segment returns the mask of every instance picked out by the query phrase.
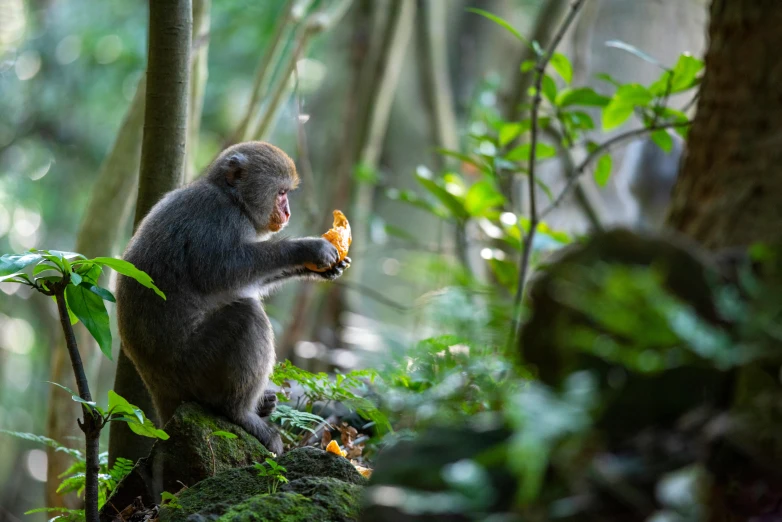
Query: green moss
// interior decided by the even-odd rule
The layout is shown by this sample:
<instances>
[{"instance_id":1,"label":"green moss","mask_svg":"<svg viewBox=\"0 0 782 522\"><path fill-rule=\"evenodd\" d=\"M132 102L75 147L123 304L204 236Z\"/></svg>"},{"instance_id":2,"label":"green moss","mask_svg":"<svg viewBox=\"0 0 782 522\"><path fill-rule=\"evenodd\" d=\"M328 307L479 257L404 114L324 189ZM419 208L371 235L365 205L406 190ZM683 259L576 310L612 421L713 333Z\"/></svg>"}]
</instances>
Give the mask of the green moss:
<instances>
[{"instance_id":1,"label":"green moss","mask_svg":"<svg viewBox=\"0 0 782 522\"><path fill-rule=\"evenodd\" d=\"M312 477L293 481L274 494L267 494L255 496L225 512L218 520L222 522L276 521L285 522L310 522L319 521L348 522L357 520L359 515L360 498L363 488L333 478Z\"/></svg>"},{"instance_id":2,"label":"green moss","mask_svg":"<svg viewBox=\"0 0 782 522\"><path fill-rule=\"evenodd\" d=\"M348 459L311 447L305 447L296 449L285 454L277 461L287 469L286 478L291 481L308 477L329 477L358 485L366 485L368 481L358 472Z\"/></svg>"}]
</instances>

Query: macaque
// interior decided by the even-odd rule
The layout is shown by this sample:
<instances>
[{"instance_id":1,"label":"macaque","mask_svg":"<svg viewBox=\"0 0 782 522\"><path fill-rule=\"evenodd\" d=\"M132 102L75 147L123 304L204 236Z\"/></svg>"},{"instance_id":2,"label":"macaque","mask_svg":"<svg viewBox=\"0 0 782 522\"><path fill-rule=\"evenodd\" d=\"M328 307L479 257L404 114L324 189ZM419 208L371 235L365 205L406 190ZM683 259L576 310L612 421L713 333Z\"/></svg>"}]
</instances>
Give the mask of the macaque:
<instances>
[{"instance_id":1,"label":"macaque","mask_svg":"<svg viewBox=\"0 0 782 522\"><path fill-rule=\"evenodd\" d=\"M296 278L331 280L338 278L351 261L348 257L340 262L337 248L321 237L295 239L272 237L286 226L292 216L287 194L299 184L294 162L279 148L263 142L246 142L232 146L220 154L201 179L165 195L141 222L123 257L148 274L167 297L164 301L132 279L119 277L116 296L119 330L125 351L149 389L162 423L168 420L182 402L195 401L244 428L278 456L284 450L278 432L264 419L276 406L276 396L266 388L275 360L273 332L260 299L282 282ZM325 271L305 269L305 264Z\"/></svg>"}]
</instances>

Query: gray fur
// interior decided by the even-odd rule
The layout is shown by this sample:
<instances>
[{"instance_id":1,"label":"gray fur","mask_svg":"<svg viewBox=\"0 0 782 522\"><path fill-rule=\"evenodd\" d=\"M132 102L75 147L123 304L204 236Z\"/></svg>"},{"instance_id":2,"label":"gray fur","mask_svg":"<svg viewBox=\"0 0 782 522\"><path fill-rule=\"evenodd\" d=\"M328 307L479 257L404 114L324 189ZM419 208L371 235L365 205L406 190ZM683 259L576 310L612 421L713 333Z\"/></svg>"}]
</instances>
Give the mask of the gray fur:
<instances>
[{"instance_id":1,"label":"gray fur","mask_svg":"<svg viewBox=\"0 0 782 522\"><path fill-rule=\"evenodd\" d=\"M274 453L282 453L281 437L262 417L271 413L276 402L265 389L275 361L273 331L259 298L284 281L294 278L335 279L348 264L344 261L325 273L314 273L302 267L303 263L314 263L320 267L333 266L338 260L337 250L323 238L273 239L268 229L277 206L277 191L293 189L298 180L293 162L280 149L261 142L247 142L229 148L214 161L203 178L167 194L142 221L123 257L150 276L167 297L165 301L130 278L119 277L116 294L119 329L125 352L134 363L152 395L162 423L168 420L183 401L196 401L245 428Z\"/></svg>"}]
</instances>

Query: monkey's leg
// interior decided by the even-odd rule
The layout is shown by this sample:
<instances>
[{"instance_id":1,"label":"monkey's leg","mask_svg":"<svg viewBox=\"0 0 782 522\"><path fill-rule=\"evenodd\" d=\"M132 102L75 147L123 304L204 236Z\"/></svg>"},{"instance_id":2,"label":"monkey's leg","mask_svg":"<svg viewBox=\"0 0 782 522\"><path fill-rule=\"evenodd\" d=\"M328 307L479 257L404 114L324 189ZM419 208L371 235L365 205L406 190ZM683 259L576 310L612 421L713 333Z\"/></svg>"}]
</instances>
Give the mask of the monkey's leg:
<instances>
[{"instance_id":1,"label":"monkey's leg","mask_svg":"<svg viewBox=\"0 0 782 522\"><path fill-rule=\"evenodd\" d=\"M254 436L271 451L278 454L282 454L282 442L276 430L259 416L256 409L264 393L275 358L271 326L259 302L252 299L243 299L214 311L199 327L190 339L188 351L191 355L188 364L196 400L228 418Z\"/></svg>"}]
</instances>

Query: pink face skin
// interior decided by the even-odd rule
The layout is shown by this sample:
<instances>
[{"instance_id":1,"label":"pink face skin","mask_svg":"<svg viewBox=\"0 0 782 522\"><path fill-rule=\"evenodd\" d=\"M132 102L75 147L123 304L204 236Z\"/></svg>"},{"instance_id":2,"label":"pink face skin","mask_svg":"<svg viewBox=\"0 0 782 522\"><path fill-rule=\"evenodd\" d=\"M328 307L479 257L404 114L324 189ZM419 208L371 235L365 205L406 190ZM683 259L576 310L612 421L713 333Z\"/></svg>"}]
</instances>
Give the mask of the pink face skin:
<instances>
[{"instance_id":1,"label":"pink face skin","mask_svg":"<svg viewBox=\"0 0 782 522\"><path fill-rule=\"evenodd\" d=\"M283 189L278 192L276 199L275 206L270 219L269 229L274 232L278 231L285 227L290 218L291 214L287 194L289 190Z\"/></svg>"}]
</instances>

